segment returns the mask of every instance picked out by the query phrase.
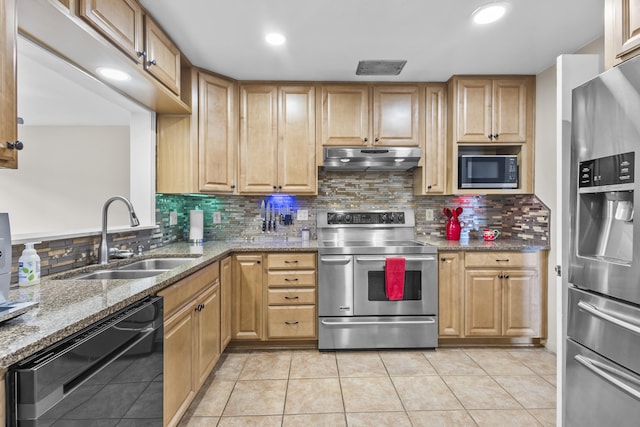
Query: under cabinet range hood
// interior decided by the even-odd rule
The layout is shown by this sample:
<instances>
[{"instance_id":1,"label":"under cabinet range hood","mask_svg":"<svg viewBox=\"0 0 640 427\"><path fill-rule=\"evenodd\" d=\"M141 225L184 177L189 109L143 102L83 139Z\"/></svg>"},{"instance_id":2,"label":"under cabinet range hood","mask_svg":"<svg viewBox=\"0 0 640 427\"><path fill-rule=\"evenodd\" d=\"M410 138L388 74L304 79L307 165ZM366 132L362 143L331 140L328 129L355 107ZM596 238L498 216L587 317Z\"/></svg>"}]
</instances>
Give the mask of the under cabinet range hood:
<instances>
[{"instance_id":1,"label":"under cabinet range hood","mask_svg":"<svg viewBox=\"0 0 640 427\"><path fill-rule=\"evenodd\" d=\"M418 166L422 153L421 148L403 147L332 147L324 149L323 169L327 170L342 171L404 171L412 169Z\"/></svg>"}]
</instances>

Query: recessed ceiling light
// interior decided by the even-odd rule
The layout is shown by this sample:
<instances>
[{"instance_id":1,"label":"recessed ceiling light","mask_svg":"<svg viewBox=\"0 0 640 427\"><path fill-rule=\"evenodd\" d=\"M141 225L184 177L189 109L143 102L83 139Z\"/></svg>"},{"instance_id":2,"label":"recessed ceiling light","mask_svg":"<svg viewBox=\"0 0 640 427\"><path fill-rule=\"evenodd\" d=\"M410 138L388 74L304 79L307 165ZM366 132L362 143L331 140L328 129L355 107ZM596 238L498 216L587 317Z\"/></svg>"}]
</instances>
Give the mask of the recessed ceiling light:
<instances>
[{"instance_id":1,"label":"recessed ceiling light","mask_svg":"<svg viewBox=\"0 0 640 427\"><path fill-rule=\"evenodd\" d=\"M130 79L130 75L120 70L112 68L104 67L100 67L95 70L98 74L108 79L116 81L125 81Z\"/></svg>"},{"instance_id":2,"label":"recessed ceiling light","mask_svg":"<svg viewBox=\"0 0 640 427\"><path fill-rule=\"evenodd\" d=\"M490 3L476 9L472 14L473 21L477 24L482 24L480 25L491 23L496 21L503 17L507 10L507 3Z\"/></svg>"},{"instance_id":3,"label":"recessed ceiling light","mask_svg":"<svg viewBox=\"0 0 640 427\"><path fill-rule=\"evenodd\" d=\"M270 33L265 36L265 40L270 44L276 46L281 45L285 43L286 39L284 35L279 33Z\"/></svg>"}]
</instances>

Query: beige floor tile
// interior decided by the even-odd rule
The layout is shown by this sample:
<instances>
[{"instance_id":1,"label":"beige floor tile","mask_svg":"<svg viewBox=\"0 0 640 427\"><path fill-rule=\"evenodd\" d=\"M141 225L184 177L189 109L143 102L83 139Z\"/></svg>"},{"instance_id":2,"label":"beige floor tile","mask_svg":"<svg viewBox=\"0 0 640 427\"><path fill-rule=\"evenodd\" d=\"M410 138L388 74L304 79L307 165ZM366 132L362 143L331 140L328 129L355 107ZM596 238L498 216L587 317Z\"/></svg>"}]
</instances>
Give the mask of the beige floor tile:
<instances>
[{"instance_id":1,"label":"beige floor tile","mask_svg":"<svg viewBox=\"0 0 640 427\"><path fill-rule=\"evenodd\" d=\"M515 400L494 380L487 376L444 376L442 378L467 410L474 409L519 409L523 407Z\"/></svg>"},{"instance_id":2,"label":"beige floor tile","mask_svg":"<svg viewBox=\"0 0 640 427\"><path fill-rule=\"evenodd\" d=\"M245 353L224 353L221 357L216 366L214 372L215 377L227 380L237 380L239 377L243 367L249 355Z\"/></svg>"},{"instance_id":3,"label":"beige floor tile","mask_svg":"<svg viewBox=\"0 0 640 427\"><path fill-rule=\"evenodd\" d=\"M540 376L555 387L557 387L557 375L542 375Z\"/></svg>"},{"instance_id":4,"label":"beige floor tile","mask_svg":"<svg viewBox=\"0 0 640 427\"><path fill-rule=\"evenodd\" d=\"M276 416L254 416L232 417L221 417L217 426L220 427L280 427L282 424L282 415Z\"/></svg>"},{"instance_id":5,"label":"beige floor tile","mask_svg":"<svg viewBox=\"0 0 640 427\"><path fill-rule=\"evenodd\" d=\"M290 351L285 352L262 352L250 354L245 363L239 378L241 380L280 379L288 379L292 354Z\"/></svg>"},{"instance_id":6,"label":"beige floor tile","mask_svg":"<svg viewBox=\"0 0 640 427\"><path fill-rule=\"evenodd\" d=\"M540 423L546 427L556 427L556 409L529 409L529 411Z\"/></svg>"},{"instance_id":7,"label":"beige floor tile","mask_svg":"<svg viewBox=\"0 0 640 427\"><path fill-rule=\"evenodd\" d=\"M344 412L340 383L338 378L329 378L327 379L290 379L288 384L287 395L285 406L285 414L304 414L321 413Z\"/></svg>"},{"instance_id":8,"label":"beige floor tile","mask_svg":"<svg viewBox=\"0 0 640 427\"><path fill-rule=\"evenodd\" d=\"M437 375L435 370L428 361L422 352L380 352L380 355L390 376L410 376L433 375Z\"/></svg>"},{"instance_id":9,"label":"beige floor tile","mask_svg":"<svg viewBox=\"0 0 640 427\"><path fill-rule=\"evenodd\" d=\"M190 427L209 427L216 426L219 420L219 417L213 417L193 416L185 423L181 422L179 426Z\"/></svg>"},{"instance_id":10,"label":"beige floor tile","mask_svg":"<svg viewBox=\"0 0 640 427\"><path fill-rule=\"evenodd\" d=\"M295 351L292 356L291 363L290 378L338 378L338 372L335 352L301 351Z\"/></svg>"},{"instance_id":11,"label":"beige floor tile","mask_svg":"<svg viewBox=\"0 0 640 427\"><path fill-rule=\"evenodd\" d=\"M466 353L483 369L490 375L534 375L536 374L532 371L521 362L506 351L492 350L465 350Z\"/></svg>"},{"instance_id":12,"label":"beige floor tile","mask_svg":"<svg viewBox=\"0 0 640 427\"><path fill-rule=\"evenodd\" d=\"M493 378L525 408L556 408L556 388L539 376L494 376Z\"/></svg>"},{"instance_id":13,"label":"beige floor tile","mask_svg":"<svg viewBox=\"0 0 640 427\"><path fill-rule=\"evenodd\" d=\"M194 412L194 416L214 416L218 417L221 416L233 389L235 384L235 381L222 380L214 377L213 380L200 401Z\"/></svg>"},{"instance_id":14,"label":"beige floor tile","mask_svg":"<svg viewBox=\"0 0 640 427\"><path fill-rule=\"evenodd\" d=\"M471 410L469 413L477 424L481 427L519 427L540 426L536 419L525 410Z\"/></svg>"},{"instance_id":15,"label":"beige floor tile","mask_svg":"<svg viewBox=\"0 0 640 427\"><path fill-rule=\"evenodd\" d=\"M556 355L544 349L522 349L518 350L509 351L510 355L517 359L534 372L539 375L554 375L556 372L556 363L557 365Z\"/></svg>"},{"instance_id":16,"label":"beige floor tile","mask_svg":"<svg viewBox=\"0 0 640 427\"><path fill-rule=\"evenodd\" d=\"M462 350L440 349L436 351L424 352L424 353L430 363L440 375L487 375L487 373L481 368Z\"/></svg>"},{"instance_id":17,"label":"beige floor tile","mask_svg":"<svg viewBox=\"0 0 640 427\"><path fill-rule=\"evenodd\" d=\"M287 384L287 380L259 380L255 381L238 381L235 386L222 416L272 415L279 415L283 414Z\"/></svg>"},{"instance_id":18,"label":"beige floor tile","mask_svg":"<svg viewBox=\"0 0 640 427\"><path fill-rule=\"evenodd\" d=\"M377 377L375 378L340 378L341 385L344 403L346 412L390 411L403 411L404 409L400 400L389 377L383 378Z\"/></svg>"},{"instance_id":19,"label":"beige floor tile","mask_svg":"<svg viewBox=\"0 0 640 427\"><path fill-rule=\"evenodd\" d=\"M454 410L450 411L414 411L408 413L414 427L476 427L476 424L468 413L464 410Z\"/></svg>"},{"instance_id":20,"label":"beige floor tile","mask_svg":"<svg viewBox=\"0 0 640 427\"><path fill-rule=\"evenodd\" d=\"M393 377L392 380L395 387L405 408L407 411L430 410L443 410L462 409L462 405L439 376L418 376L416 377Z\"/></svg>"},{"instance_id":21,"label":"beige floor tile","mask_svg":"<svg viewBox=\"0 0 640 427\"><path fill-rule=\"evenodd\" d=\"M348 352L336 354L338 369L340 377L388 377L386 369L378 352Z\"/></svg>"},{"instance_id":22,"label":"beige floor tile","mask_svg":"<svg viewBox=\"0 0 640 427\"><path fill-rule=\"evenodd\" d=\"M348 425L350 427L411 427L411 423L406 413L404 412L368 412L366 413L348 413L346 414Z\"/></svg>"},{"instance_id":23,"label":"beige floor tile","mask_svg":"<svg viewBox=\"0 0 640 427\"><path fill-rule=\"evenodd\" d=\"M285 414L283 420L283 427L345 427L347 426L344 413L335 413L333 414L311 414L289 415Z\"/></svg>"}]
</instances>

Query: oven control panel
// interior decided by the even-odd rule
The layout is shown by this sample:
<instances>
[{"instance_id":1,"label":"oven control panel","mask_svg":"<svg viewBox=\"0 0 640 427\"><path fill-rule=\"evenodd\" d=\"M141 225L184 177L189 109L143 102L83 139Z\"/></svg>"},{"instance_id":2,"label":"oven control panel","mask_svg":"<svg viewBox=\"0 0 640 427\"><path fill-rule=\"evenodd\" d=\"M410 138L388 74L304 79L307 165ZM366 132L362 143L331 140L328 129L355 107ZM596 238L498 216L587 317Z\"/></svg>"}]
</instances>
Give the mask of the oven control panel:
<instances>
[{"instance_id":1,"label":"oven control panel","mask_svg":"<svg viewBox=\"0 0 640 427\"><path fill-rule=\"evenodd\" d=\"M331 225L350 224L364 225L375 224L405 224L405 216L404 212L327 212L327 224Z\"/></svg>"}]
</instances>

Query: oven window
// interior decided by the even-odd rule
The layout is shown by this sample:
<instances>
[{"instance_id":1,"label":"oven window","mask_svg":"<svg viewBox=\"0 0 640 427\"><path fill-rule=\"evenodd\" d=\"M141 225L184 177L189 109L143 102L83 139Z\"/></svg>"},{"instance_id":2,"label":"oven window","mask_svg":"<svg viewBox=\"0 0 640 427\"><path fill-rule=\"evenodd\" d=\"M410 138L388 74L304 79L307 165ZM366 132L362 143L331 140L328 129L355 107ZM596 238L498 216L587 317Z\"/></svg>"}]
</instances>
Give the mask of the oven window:
<instances>
[{"instance_id":1,"label":"oven window","mask_svg":"<svg viewBox=\"0 0 640 427\"><path fill-rule=\"evenodd\" d=\"M386 295L385 288L385 271L368 271L368 301L389 301ZM416 300L422 300L421 271L405 271L403 301Z\"/></svg>"}]
</instances>

